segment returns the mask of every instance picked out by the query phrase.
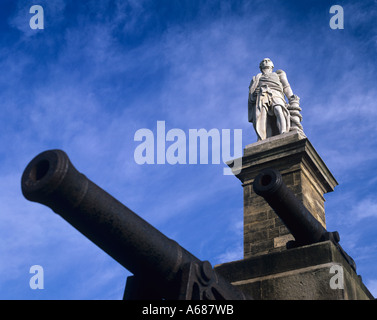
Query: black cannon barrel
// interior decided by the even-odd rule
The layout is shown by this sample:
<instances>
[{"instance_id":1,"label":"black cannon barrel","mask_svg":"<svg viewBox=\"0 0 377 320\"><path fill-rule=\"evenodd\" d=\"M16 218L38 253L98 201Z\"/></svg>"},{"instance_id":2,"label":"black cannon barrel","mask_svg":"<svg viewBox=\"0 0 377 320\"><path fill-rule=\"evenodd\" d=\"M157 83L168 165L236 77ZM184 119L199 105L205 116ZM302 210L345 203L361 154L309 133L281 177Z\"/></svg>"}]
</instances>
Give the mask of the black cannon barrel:
<instances>
[{"instance_id":1,"label":"black cannon barrel","mask_svg":"<svg viewBox=\"0 0 377 320\"><path fill-rule=\"evenodd\" d=\"M297 242L301 245L315 243L324 240L329 237L335 237L334 241L339 242L339 236L337 232L333 233L329 233L318 220L316 220L313 216L288 188L283 181L281 174L275 169L268 168L263 170L254 180L253 187L255 193L263 197L277 214L292 234Z\"/></svg>"},{"instance_id":2,"label":"black cannon barrel","mask_svg":"<svg viewBox=\"0 0 377 320\"><path fill-rule=\"evenodd\" d=\"M263 169L253 182L253 188L256 194L262 196L281 219L285 225L294 237L296 241L290 246L293 247L329 240L331 240L356 273L356 263L344 250L339 243L340 237L337 231L329 232L324 228L320 222L313 217L313 216L288 188L285 184L279 171L271 168Z\"/></svg>"},{"instance_id":3,"label":"black cannon barrel","mask_svg":"<svg viewBox=\"0 0 377 320\"><path fill-rule=\"evenodd\" d=\"M183 248L176 242L168 238L132 211L75 169L65 152L58 150L50 150L41 153L28 164L22 176L21 186L23 195L30 201L38 202L47 206L60 215L73 226L131 272L137 274L147 275L172 282L177 281L177 276L183 265L187 263L199 261L196 257Z\"/></svg>"}]
</instances>

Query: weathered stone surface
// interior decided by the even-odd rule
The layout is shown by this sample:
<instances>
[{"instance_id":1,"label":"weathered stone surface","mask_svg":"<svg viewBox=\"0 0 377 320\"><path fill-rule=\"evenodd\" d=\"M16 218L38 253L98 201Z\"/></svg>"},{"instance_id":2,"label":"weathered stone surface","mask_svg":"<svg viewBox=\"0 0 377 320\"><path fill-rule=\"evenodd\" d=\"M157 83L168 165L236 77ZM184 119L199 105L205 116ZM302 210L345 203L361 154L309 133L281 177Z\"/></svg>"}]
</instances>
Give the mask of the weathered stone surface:
<instances>
[{"instance_id":1,"label":"weathered stone surface","mask_svg":"<svg viewBox=\"0 0 377 320\"><path fill-rule=\"evenodd\" d=\"M246 259L218 265L214 269L234 285L238 287L255 299L272 300L300 300L304 299L317 300L323 300L327 299L336 300L363 300L374 299L372 295L332 242L324 242L293 249L262 255L256 256ZM330 283L331 279L335 274L330 272L330 268L334 266L341 267L343 271L343 289L335 289L331 288Z\"/></svg>"}]
</instances>

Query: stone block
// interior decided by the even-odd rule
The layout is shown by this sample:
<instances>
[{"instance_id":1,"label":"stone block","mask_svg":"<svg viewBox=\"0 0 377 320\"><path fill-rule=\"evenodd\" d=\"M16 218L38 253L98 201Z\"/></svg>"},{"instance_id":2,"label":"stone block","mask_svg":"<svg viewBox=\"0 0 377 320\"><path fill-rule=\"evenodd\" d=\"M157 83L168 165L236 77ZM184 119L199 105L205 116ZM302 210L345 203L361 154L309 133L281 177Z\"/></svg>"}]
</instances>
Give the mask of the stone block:
<instances>
[{"instance_id":1,"label":"stone block","mask_svg":"<svg viewBox=\"0 0 377 320\"><path fill-rule=\"evenodd\" d=\"M331 241L322 242L297 248L255 256L241 260L222 264L215 266L215 270L234 285L242 290L254 299L263 300L369 300L374 298L355 271L350 266L336 247ZM341 276L336 272L330 272L335 266L337 270L342 270L342 277L336 280L342 279L343 288L332 287L331 282L333 276Z\"/></svg>"}]
</instances>

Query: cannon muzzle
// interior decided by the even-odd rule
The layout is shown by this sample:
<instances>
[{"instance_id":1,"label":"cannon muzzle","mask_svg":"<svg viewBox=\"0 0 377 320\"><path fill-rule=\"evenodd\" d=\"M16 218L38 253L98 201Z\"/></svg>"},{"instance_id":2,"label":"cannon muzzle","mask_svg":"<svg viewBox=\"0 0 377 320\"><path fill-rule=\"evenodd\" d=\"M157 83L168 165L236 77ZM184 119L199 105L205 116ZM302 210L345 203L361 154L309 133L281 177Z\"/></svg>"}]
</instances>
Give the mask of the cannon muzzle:
<instances>
[{"instance_id":1,"label":"cannon muzzle","mask_svg":"<svg viewBox=\"0 0 377 320\"><path fill-rule=\"evenodd\" d=\"M296 197L289 188L285 184L279 171L269 168L263 170L255 179L253 183L253 188L256 194L262 196L279 217L296 240L287 244L288 247L294 247L311 244L323 241L330 240L334 243L354 270L356 270L356 266L353 260L342 248L339 244L340 238L338 231L328 232L322 225L307 209Z\"/></svg>"},{"instance_id":2,"label":"cannon muzzle","mask_svg":"<svg viewBox=\"0 0 377 320\"><path fill-rule=\"evenodd\" d=\"M132 211L99 187L74 167L65 152L58 150L50 150L42 153L35 157L27 166L23 173L21 182L22 192L26 199L46 205L63 218L132 273L143 279L144 283L153 282L158 289L163 292L162 297L166 299L170 296L185 298L182 294L182 277L185 277L184 273L195 265L201 266L206 276L206 283L209 284L212 273L207 270L212 269L209 263L201 261L174 241L168 238ZM233 290L233 285L220 282L221 288L225 288L225 293ZM236 291L236 298L241 298ZM218 286L218 282L212 284Z\"/></svg>"}]
</instances>

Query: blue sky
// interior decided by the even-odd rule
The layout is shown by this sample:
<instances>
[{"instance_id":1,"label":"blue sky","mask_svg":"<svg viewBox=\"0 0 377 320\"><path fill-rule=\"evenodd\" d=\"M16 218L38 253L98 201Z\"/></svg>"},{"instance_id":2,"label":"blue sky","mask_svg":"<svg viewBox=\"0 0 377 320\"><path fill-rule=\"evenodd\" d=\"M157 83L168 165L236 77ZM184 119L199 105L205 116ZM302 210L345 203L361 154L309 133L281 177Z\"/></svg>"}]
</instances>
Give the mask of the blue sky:
<instances>
[{"instance_id":1,"label":"blue sky","mask_svg":"<svg viewBox=\"0 0 377 320\"><path fill-rule=\"evenodd\" d=\"M83 1L57 0L25 1L2 0L0 6L0 91L2 115L0 119L0 235L0 299L121 299L128 272L48 208L25 200L20 192L20 179L25 166L36 155L44 150L58 148L66 151L76 168L164 233L200 258L214 264L243 258L243 197L241 184L236 177L223 175L224 164L170 165L137 165L134 159L134 151L139 143L134 141L134 133L142 127L156 132L157 121L165 121L166 129L179 128L186 132L190 129L242 129L244 146L256 141L256 135L247 120L247 92L251 77L257 73L259 62L266 57L272 58L276 68L285 70L293 90L300 98L305 133L339 183L334 192L326 196L326 215L328 231L339 230L342 247L353 257L365 284L377 296L377 230L377 174L377 112L376 105L377 1L225 1L121 0ZM331 30L329 8L336 3L344 7L344 30ZM34 4L42 5L44 10L44 30L31 30L29 8ZM31 265L41 265L44 269L44 290L31 290L29 286Z\"/></svg>"}]
</instances>

